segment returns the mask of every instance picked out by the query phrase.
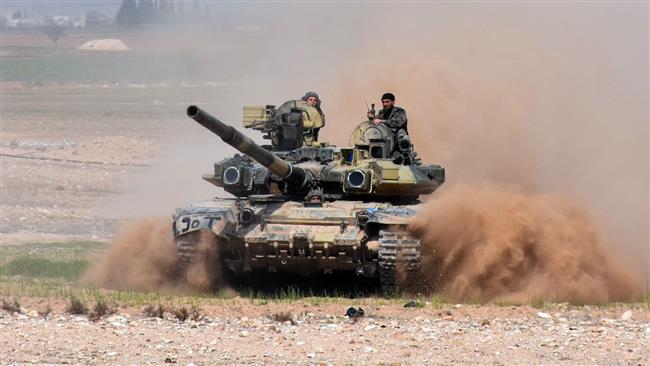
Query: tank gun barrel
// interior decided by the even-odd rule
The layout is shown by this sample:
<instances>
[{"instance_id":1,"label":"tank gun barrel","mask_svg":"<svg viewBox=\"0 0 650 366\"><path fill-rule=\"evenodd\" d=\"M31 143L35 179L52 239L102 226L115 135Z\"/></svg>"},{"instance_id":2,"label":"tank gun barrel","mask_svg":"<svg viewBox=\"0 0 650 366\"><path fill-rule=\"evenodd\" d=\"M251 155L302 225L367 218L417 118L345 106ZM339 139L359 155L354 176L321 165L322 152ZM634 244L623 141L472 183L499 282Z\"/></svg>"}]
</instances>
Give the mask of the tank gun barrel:
<instances>
[{"instance_id":1,"label":"tank gun barrel","mask_svg":"<svg viewBox=\"0 0 650 366\"><path fill-rule=\"evenodd\" d=\"M187 115L194 120L218 136L225 142L244 154L249 156L267 168L267 169L293 186L303 186L306 182L306 174L301 168L293 166L257 144L251 139L243 134L233 127L222 122L207 112L195 105L190 105L187 109Z\"/></svg>"}]
</instances>

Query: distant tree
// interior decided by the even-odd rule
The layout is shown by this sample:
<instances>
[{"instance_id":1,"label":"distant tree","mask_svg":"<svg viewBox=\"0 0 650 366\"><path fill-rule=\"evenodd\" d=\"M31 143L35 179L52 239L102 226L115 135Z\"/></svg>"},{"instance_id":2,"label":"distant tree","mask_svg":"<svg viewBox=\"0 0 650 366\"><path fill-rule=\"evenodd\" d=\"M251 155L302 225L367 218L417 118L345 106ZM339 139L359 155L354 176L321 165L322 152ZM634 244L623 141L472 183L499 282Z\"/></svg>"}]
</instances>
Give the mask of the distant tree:
<instances>
[{"instance_id":1,"label":"distant tree","mask_svg":"<svg viewBox=\"0 0 650 366\"><path fill-rule=\"evenodd\" d=\"M119 10L116 16L115 23L123 25L130 26L134 25L138 23L138 13L136 4L135 0L123 0Z\"/></svg>"},{"instance_id":2,"label":"distant tree","mask_svg":"<svg viewBox=\"0 0 650 366\"><path fill-rule=\"evenodd\" d=\"M58 41L60 37L64 35L64 28L61 26L54 24L53 25L49 25L43 28L43 32L52 40L55 45L55 47L58 47Z\"/></svg>"},{"instance_id":3,"label":"distant tree","mask_svg":"<svg viewBox=\"0 0 650 366\"><path fill-rule=\"evenodd\" d=\"M86 26L95 25L99 23L99 16L97 12L93 10L91 11L86 12L85 16Z\"/></svg>"},{"instance_id":4,"label":"distant tree","mask_svg":"<svg viewBox=\"0 0 650 366\"><path fill-rule=\"evenodd\" d=\"M169 13L170 15L169 6L169 2L166 0L159 0L158 16L158 20L163 23L169 20Z\"/></svg>"},{"instance_id":5,"label":"distant tree","mask_svg":"<svg viewBox=\"0 0 650 366\"><path fill-rule=\"evenodd\" d=\"M176 11L177 15L177 17L182 19L185 15L184 1L179 1Z\"/></svg>"},{"instance_id":6,"label":"distant tree","mask_svg":"<svg viewBox=\"0 0 650 366\"><path fill-rule=\"evenodd\" d=\"M154 22L156 15L156 13L153 0L140 0L137 7L138 13L138 19L140 24L149 24Z\"/></svg>"},{"instance_id":7,"label":"distant tree","mask_svg":"<svg viewBox=\"0 0 650 366\"><path fill-rule=\"evenodd\" d=\"M15 20L23 18L22 13L20 10L17 10L13 12L11 16L11 19Z\"/></svg>"},{"instance_id":8,"label":"distant tree","mask_svg":"<svg viewBox=\"0 0 650 366\"><path fill-rule=\"evenodd\" d=\"M201 11L200 6L198 0L194 0L192 4L192 8L191 12L193 17L198 17L201 15Z\"/></svg>"}]
</instances>

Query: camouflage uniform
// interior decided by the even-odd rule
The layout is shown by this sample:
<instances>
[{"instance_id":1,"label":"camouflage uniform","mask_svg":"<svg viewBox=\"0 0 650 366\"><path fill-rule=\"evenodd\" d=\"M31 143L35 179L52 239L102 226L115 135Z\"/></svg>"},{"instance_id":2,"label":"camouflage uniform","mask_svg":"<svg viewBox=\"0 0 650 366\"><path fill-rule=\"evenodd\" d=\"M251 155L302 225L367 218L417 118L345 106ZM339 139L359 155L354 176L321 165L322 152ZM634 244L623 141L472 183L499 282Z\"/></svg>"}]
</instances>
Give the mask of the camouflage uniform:
<instances>
[{"instance_id":1,"label":"camouflage uniform","mask_svg":"<svg viewBox=\"0 0 650 366\"><path fill-rule=\"evenodd\" d=\"M386 124L389 127L396 133L401 129L408 132L407 127L407 120L406 111L402 108L395 106L389 111L386 111L383 109L378 112L377 117L383 121L382 123Z\"/></svg>"},{"instance_id":2,"label":"camouflage uniform","mask_svg":"<svg viewBox=\"0 0 650 366\"><path fill-rule=\"evenodd\" d=\"M301 99L302 101L306 101L310 97L315 97L317 101L314 107L319 113L323 122L323 128L325 125L325 116L321 108L321 102L320 98L317 93L316 93L312 91L309 91L305 93L305 94ZM314 140L318 140L318 136L320 128L316 128L311 131L314 138Z\"/></svg>"}]
</instances>

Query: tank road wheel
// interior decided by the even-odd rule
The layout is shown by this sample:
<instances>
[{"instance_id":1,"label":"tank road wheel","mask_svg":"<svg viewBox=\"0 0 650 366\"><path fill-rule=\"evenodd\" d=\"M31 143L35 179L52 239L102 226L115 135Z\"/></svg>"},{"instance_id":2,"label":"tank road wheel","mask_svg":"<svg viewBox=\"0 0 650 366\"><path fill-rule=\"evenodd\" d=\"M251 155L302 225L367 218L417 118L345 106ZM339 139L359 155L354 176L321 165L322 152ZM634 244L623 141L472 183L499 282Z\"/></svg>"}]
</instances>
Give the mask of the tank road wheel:
<instances>
[{"instance_id":1,"label":"tank road wheel","mask_svg":"<svg viewBox=\"0 0 650 366\"><path fill-rule=\"evenodd\" d=\"M405 231L395 231L381 230L379 233L379 244L378 261L380 285L383 293L389 295L395 294L406 289L415 284L421 267L421 245L419 240Z\"/></svg>"},{"instance_id":2,"label":"tank road wheel","mask_svg":"<svg viewBox=\"0 0 650 366\"><path fill-rule=\"evenodd\" d=\"M217 249L217 237L213 233L206 231L195 231L179 237L175 239L179 264L180 273L184 282L193 290L205 291L213 288L219 284L223 279L221 267Z\"/></svg>"}]
</instances>

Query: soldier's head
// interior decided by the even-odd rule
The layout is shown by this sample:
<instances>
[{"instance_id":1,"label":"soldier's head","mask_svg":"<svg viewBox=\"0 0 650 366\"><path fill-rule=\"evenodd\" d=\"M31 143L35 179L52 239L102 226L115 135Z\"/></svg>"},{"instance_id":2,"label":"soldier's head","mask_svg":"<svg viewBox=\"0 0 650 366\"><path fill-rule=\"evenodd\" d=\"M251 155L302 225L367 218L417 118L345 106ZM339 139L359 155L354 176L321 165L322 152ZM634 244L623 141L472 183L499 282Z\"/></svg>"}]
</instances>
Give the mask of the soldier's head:
<instances>
[{"instance_id":1,"label":"soldier's head","mask_svg":"<svg viewBox=\"0 0 650 366\"><path fill-rule=\"evenodd\" d=\"M387 92L382 95L381 99L383 108L386 109L391 109L394 107L395 101L395 97L393 93Z\"/></svg>"},{"instance_id":2,"label":"soldier's head","mask_svg":"<svg viewBox=\"0 0 650 366\"><path fill-rule=\"evenodd\" d=\"M318 107L320 104L320 100L318 94L314 92L310 91L309 90L302 98L303 102L304 101L309 105L314 107Z\"/></svg>"},{"instance_id":3,"label":"soldier's head","mask_svg":"<svg viewBox=\"0 0 650 366\"><path fill-rule=\"evenodd\" d=\"M316 97L312 96L309 96L306 101L308 105L313 106L315 106L317 102L318 99Z\"/></svg>"}]
</instances>

